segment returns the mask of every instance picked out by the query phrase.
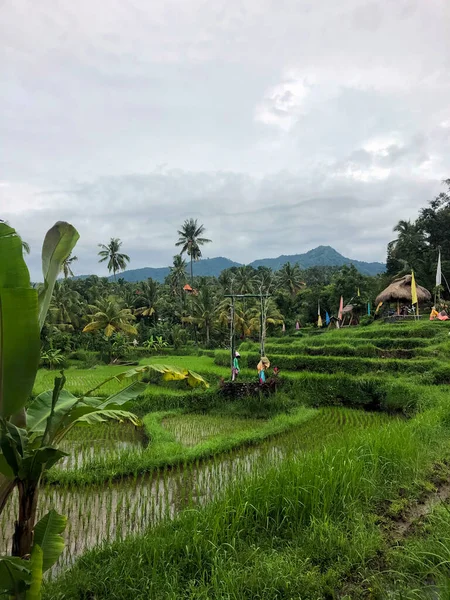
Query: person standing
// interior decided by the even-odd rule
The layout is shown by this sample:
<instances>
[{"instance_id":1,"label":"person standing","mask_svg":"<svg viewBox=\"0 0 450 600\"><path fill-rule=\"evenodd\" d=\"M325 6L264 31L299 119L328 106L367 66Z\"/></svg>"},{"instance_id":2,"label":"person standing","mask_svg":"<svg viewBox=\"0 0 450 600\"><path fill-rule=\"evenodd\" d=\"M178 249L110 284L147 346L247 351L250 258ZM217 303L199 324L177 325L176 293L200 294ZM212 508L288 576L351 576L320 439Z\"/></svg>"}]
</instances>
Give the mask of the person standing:
<instances>
[{"instance_id":1,"label":"person standing","mask_svg":"<svg viewBox=\"0 0 450 600\"><path fill-rule=\"evenodd\" d=\"M235 356L233 360L232 377L232 381L235 381L240 371L238 359L240 358L240 354L236 350L235 355Z\"/></svg>"},{"instance_id":2,"label":"person standing","mask_svg":"<svg viewBox=\"0 0 450 600\"><path fill-rule=\"evenodd\" d=\"M260 361L257 366L259 381L260 384L264 384L266 381L266 371L270 366L270 362L267 357L262 357Z\"/></svg>"}]
</instances>

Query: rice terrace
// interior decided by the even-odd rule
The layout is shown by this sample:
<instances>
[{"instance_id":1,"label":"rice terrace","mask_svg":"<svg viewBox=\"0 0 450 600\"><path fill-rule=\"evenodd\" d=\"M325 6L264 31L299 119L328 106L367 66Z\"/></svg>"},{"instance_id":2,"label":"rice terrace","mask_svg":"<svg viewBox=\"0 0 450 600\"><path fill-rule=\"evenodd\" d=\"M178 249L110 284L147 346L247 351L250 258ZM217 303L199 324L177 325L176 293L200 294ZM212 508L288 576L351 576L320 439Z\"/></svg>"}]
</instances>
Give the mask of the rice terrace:
<instances>
[{"instance_id":1,"label":"rice terrace","mask_svg":"<svg viewBox=\"0 0 450 600\"><path fill-rule=\"evenodd\" d=\"M72 276L79 233L71 224L59 221L47 232L42 248L42 282L32 285L24 257L24 242L11 225L0 221L0 308L1 312L0 409L0 596L5 598L63 600L137 599L260 599L446 598L450 592L450 324L447 313L445 272L450 264L443 244L424 243L416 272L404 266L409 228L398 226L399 238L389 246L386 273L364 275L353 265L301 268L288 262L277 270L240 266L224 270L218 277L196 277L194 265L206 243L203 226L190 218L178 232L181 251L163 284L150 279L130 283L123 276L129 257L122 252L119 238L100 246L100 262L107 260L112 279ZM434 220L443 219L450 209L446 204L435 209Z\"/></svg>"}]
</instances>

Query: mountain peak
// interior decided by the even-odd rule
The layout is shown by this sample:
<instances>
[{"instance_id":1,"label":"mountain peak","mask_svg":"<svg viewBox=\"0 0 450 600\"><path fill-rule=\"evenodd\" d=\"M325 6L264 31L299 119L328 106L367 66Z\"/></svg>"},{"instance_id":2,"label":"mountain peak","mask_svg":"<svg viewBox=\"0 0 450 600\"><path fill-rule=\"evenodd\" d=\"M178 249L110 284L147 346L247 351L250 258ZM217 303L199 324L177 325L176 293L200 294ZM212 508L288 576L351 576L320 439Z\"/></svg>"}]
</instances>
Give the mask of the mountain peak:
<instances>
[{"instance_id":1,"label":"mountain peak","mask_svg":"<svg viewBox=\"0 0 450 600\"><path fill-rule=\"evenodd\" d=\"M255 268L262 266L266 266L276 270L280 269L285 263L297 264L304 269L315 266L340 266L353 264L364 275L374 275L384 272L385 264L377 262L370 263L347 258L330 246L321 245L302 254L290 255L284 255L274 258L266 258L254 261L249 265ZM206 258L194 263L194 276L219 276L222 271L233 266L241 266L241 264L224 257L217 257L213 258ZM128 270L120 274L125 280L135 282L151 278L162 283L169 272L169 267L154 268L150 267Z\"/></svg>"}]
</instances>

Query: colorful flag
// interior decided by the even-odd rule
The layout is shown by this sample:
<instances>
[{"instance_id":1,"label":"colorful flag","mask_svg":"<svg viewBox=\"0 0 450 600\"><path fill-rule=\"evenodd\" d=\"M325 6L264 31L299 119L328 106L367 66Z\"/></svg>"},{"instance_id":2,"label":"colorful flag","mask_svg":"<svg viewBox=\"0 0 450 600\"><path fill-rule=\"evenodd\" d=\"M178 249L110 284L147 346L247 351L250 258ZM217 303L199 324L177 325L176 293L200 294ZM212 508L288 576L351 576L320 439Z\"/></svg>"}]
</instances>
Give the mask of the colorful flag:
<instances>
[{"instance_id":1,"label":"colorful flag","mask_svg":"<svg viewBox=\"0 0 450 600\"><path fill-rule=\"evenodd\" d=\"M341 296L340 301L338 316L338 317L341 321L343 317L343 296Z\"/></svg>"},{"instance_id":2,"label":"colorful flag","mask_svg":"<svg viewBox=\"0 0 450 600\"><path fill-rule=\"evenodd\" d=\"M325 319L326 325L329 325L330 323L330 318L328 313L326 310L326 314Z\"/></svg>"},{"instance_id":3,"label":"colorful flag","mask_svg":"<svg viewBox=\"0 0 450 600\"><path fill-rule=\"evenodd\" d=\"M320 312L320 304L318 304L318 317L317 326L322 328L323 324Z\"/></svg>"},{"instance_id":4,"label":"colorful flag","mask_svg":"<svg viewBox=\"0 0 450 600\"><path fill-rule=\"evenodd\" d=\"M370 317L371 311L370 302L368 302L367 307L367 313Z\"/></svg>"},{"instance_id":5,"label":"colorful flag","mask_svg":"<svg viewBox=\"0 0 450 600\"><path fill-rule=\"evenodd\" d=\"M436 278L436 286L440 286L441 284L442 277L441 268L441 252L439 249L439 254L437 267Z\"/></svg>"},{"instance_id":6,"label":"colorful flag","mask_svg":"<svg viewBox=\"0 0 450 600\"><path fill-rule=\"evenodd\" d=\"M411 294L412 304L418 304L417 291L415 279L413 270L412 272L411 283Z\"/></svg>"}]
</instances>

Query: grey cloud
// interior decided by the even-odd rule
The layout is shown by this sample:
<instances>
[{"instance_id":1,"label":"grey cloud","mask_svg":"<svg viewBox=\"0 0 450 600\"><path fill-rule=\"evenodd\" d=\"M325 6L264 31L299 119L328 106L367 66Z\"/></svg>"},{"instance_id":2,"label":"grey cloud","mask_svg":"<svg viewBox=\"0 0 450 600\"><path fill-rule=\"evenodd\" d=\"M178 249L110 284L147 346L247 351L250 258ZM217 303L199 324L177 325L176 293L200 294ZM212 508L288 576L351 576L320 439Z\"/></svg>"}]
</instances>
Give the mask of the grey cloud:
<instances>
[{"instance_id":1,"label":"grey cloud","mask_svg":"<svg viewBox=\"0 0 450 600\"><path fill-rule=\"evenodd\" d=\"M450 86L447 75L450 58L448 35L450 5L442 0L431 3L418 0L400 0L383 4L361 0L311 2L307 0L248 0L223 3L171 0L150 6L145 0L88 2L8 0L3 3L0 27L0 67L3 84L0 99L0 210L33 246L30 264L35 277L38 273L38 250L46 229L57 219L71 220L82 235L77 251L79 272L102 271L96 260L97 243L119 235L136 266L168 264L175 251L176 230L186 217L199 217L214 242L205 250L206 256L223 255L245 263L262 256L301 252L319 244L331 244L345 254L367 260L383 260L393 225L400 218L415 218L418 208L438 193L450 159Z\"/></svg>"}]
</instances>

